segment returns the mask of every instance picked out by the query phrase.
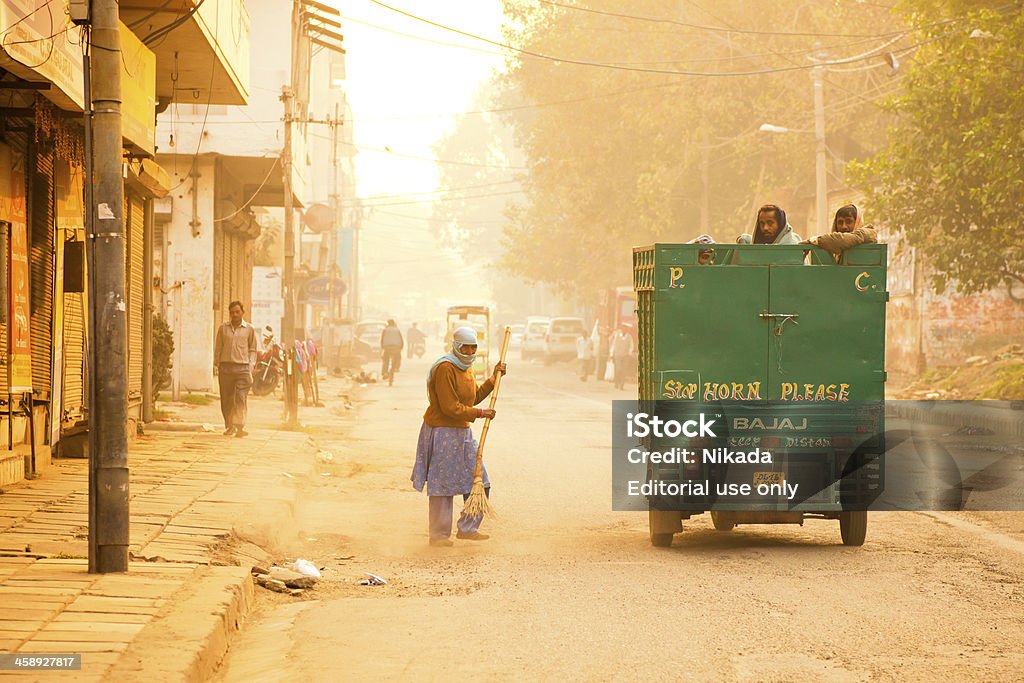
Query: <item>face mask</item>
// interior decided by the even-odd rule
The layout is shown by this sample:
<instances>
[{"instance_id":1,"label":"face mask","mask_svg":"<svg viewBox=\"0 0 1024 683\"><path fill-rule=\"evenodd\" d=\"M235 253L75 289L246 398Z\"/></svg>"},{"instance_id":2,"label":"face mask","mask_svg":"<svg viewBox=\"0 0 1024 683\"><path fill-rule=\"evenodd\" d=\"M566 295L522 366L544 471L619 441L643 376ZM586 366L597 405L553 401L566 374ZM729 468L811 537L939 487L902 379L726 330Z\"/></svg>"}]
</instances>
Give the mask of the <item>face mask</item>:
<instances>
[{"instance_id":1,"label":"face mask","mask_svg":"<svg viewBox=\"0 0 1024 683\"><path fill-rule=\"evenodd\" d=\"M465 354L460 351L463 345L459 344L452 349L457 358L464 363L472 363L475 358L476 353L470 354Z\"/></svg>"}]
</instances>

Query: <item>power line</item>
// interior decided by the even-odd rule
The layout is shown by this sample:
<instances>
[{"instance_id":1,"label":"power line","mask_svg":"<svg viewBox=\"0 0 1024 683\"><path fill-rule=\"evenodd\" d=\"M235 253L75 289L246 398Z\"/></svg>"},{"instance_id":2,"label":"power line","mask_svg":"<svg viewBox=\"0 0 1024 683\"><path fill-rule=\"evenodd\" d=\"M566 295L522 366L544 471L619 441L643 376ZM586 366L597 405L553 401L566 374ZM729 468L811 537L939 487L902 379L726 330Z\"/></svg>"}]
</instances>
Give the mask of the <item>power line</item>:
<instances>
[{"instance_id":1,"label":"power line","mask_svg":"<svg viewBox=\"0 0 1024 683\"><path fill-rule=\"evenodd\" d=\"M341 16L344 20L360 24L383 31L397 35L421 41L449 47L453 47L498 56L504 55L500 51L488 50L477 47L446 42L406 33L393 29L350 17L346 16Z\"/></svg>"},{"instance_id":2,"label":"power line","mask_svg":"<svg viewBox=\"0 0 1024 683\"><path fill-rule=\"evenodd\" d=\"M453 201L488 198L492 197L524 194L523 190L512 190L510 191L497 192L475 195L469 195L454 197L443 197L419 200L392 202L373 204L364 203L357 205L343 205L342 208L372 208L380 206L392 206L418 204L448 201Z\"/></svg>"},{"instance_id":3,"label":"power line","mask_svg":"<svg viewBox=\"0 0 1024 683\"><path fill-rule=\"evenodd\" d=\"M216 60L211 60L211 66L210 81L208 87L208 95L202 123L198 137L196 152L192 155L192 159L188 173L183 177L181 181L171 188L168 192L172 192L183 185L190 176L191 178L201 150L206 125L213 94L212 88L214 79L217 62ZM174 126L172 122L172 136ZM200 5L203 1L204 0L200 0Z\"/></svg>"},{"instance_id":4,"label":"power line","mask_svg":"<svg viewBox=\"0 0 1024 683\"><path fill-rule=\"evenodd\" d=\"M41 10L48 7L52 4L53 0L47 0L46 2L40 5L33 10L29 12L6 28L0 30L0 34L5 35L15 27ZM50 14L52 22L52 11ZM52 24L51 25L51 31L52 29Z\"/></svg>"},{"instance_id":5,"label":"power line","mask_svg":"<svg viewBox=\"0 0 1024 683\"><path fill-rule=\"evenodd\" d=\"M166 25L153 31L141 41L148 46L154 41L168 34L192 18L198 11L206 0L200 0L187 12Z\"/></svg>"},{"instance_id":6,"label":"power line","mask_svg":"<svg viewBox=\"0 0 1024 683\"><path fill-rule=\"evenodd\" d=\"M468 37L521 54L560 63L632 72L697 77L727 77L760 75L812 69L821 63L745 71L704 72L700 71L642 68L552 56L499 42L426 19L383 3L379 0L368 0L372 3L396 13L451 32ZM873 55L869 55L828 63L844 63L866 59ZM896 37L901 37L908 32L900 32ZM945 24L957 20L946 20Z\"/></svg>"},{"instance_id":7,"label":"power line","mask_svg":"<svg viewBox=\"0 0 1024 683\"><path fill-rule=\"evenodd\" d=\"M235 211L228 215L218 219L214 219L214 223L222 222L232 218L247 208L255 199L269 180L273 172L280 161L279 155L274 160L264 179L246 202Z\"/></svg>"},{"instance_id":8,"label":"power line","mask_svg":"<svg viewBox=\"0 0 1024 683\"><path fill-rule=\"evenodd\" d=\"M367 220L372 220L374 214L378 214L395 217L408 220L416 220L430 222L443 222L433 217L418 216L388 211L383 211L375 209ZM483 220L473 221L466 221L460 220L460 224L469 225L487 225L502 224L507 221L501 220L487 221Z\"/></svg>"},{"instance_id":9,"label":"power line","mask_svg":"<svg viewBox=\"0 0 1024 683\"><path fill-rule=\"evenodd\" d=\"M371 202L380 199L388 199L433 194L448 193L477 188L519 183L521 181L515 180L502 181L435 190L419 192L402 193L385 195L376 195L365 197L354 197L349 199L349 201L360 201Z\"/></svg>"},{"instance_id":10,"label":"power line","mask_svg":"<svg viewBox=\"0 0 1024 683\"><path fill-rule=\"evenodd\" d=\"M874 39L887 38L944 24L957 19L945 20L901 31L879 34L834 33L783 31L771 31L742 29L732 26L711 26L691 23L665 18L658 18L611 12L575 5L570 5L550 0L537 0L538 3L576 11L600 15L646 22L675 25L681 27L719 33L736 33L752 35L794 37L811 37L815 38L832 37L861 38Z\"/></svg>"},{"instance_id":11,"label":"power line","mask_svg":"<svg viewBox=\"0 0 1024 683\"><path fill-rule=\"evenodd\" d=\"M450 160L439 159L430 157L424 157L395 152L387 148L379 148L343 141L342 145L354 147L365 150L388 154L400 157L432 162L438 164L446 164L497 169L502 170L529 170L524 166L507 166ZM323 139L329 139L325 136L311 134L312 137Z\"/></svg>"}]
</instances>

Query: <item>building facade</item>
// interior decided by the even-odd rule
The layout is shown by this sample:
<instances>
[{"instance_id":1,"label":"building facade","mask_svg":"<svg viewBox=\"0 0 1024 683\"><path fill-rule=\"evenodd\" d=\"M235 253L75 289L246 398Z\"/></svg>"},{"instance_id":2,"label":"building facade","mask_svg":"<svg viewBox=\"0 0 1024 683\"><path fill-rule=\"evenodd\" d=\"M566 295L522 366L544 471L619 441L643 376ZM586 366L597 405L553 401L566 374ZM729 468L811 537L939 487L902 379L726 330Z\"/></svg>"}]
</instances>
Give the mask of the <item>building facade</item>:
<instances>
[{"instance_id":1,"label":"building facade","mask_svg":"<svg viewBox=\"0 0 1024 683\"><path fill-rule=\"evenodd\" d=\"M309 78L292 78L290 73L307 74L313 54L293 25L293 4L271 0L250 0L252 41L261 47L251 55L252 94L246 107L209 107L184 104L172 105L158 117L158 162L168 170L172 192L156 207L157 237L155 260L160 265L154 274L159 283L157 307L174 332L175 346L171 393L176 397L185 392L215 389L213 347L216 326L227 319L230 301L241 301L251 320L256 240L262 231L256 213L267 207L281 209L286 205L282 156L285 134L283 94L287 91L292 97L290 187L296 227L301 224L298 212L304 205L311 164L309 160ZM282 39L282 26L293 26L291 41Z\"/></svg>"},{"instance_id":2,"label":"building facade","mask_svg":"<svg viewBox=\"0 0 1024 683\"><path fill-rule=\"evenodd\" d=\"M3 295L0 340L5 352L0 359L0 428L6 448L0 450L0 486L47 467L55 450L71 456L82 452L89 409L85 224L85 171L83 31L70 23L67 0L0 0L0 25L5 35L0 53L0 123L0 241ZM156 109L186 95L237 103L244 102L247 96L248 21L240 0L153 2L142 0L137 7L121 7L121 86L125 195L122 207L125 232L126 371L130 435L143 417L148 363L147 325L150 263L146 248L152 236L152 202L168 192L168 175L154 162ZM189 45L188 52L172 49L179 43Z\"/></svg>"}]
</instances>

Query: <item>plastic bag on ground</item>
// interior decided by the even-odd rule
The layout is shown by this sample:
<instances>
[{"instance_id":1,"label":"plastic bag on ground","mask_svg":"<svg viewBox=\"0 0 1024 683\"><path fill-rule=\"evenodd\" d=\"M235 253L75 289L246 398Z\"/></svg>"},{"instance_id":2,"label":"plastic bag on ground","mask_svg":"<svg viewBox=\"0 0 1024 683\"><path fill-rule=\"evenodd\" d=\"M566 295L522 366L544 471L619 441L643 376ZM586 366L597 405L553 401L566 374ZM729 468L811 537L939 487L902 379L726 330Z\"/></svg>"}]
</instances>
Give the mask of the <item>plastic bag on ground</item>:
<instances>
[{"instance_id":1,"label":"plastic bag on ground","mask_svg":"<svg viewBox=\"0 0 1024 683\"><path fill-rule=\"evenodd\" d=\"M298 559L289 567L293 570L303 575L319 579L322 578L320 572L314 564L308 560L302 559Z\"/></svg>"}]
</instances>

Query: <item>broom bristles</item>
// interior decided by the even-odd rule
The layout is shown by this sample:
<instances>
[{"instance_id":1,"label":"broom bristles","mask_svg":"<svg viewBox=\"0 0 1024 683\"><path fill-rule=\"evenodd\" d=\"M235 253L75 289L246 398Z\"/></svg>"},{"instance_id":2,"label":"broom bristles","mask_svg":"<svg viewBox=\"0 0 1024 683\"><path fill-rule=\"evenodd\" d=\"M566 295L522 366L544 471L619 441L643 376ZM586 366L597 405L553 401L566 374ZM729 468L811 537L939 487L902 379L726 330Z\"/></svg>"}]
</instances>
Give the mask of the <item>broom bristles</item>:
<instances>
[{"instance_id":1,"label":"broom bristles","mask_svg":"<svg viewBox=\"0 0 1024 683\"><path fill-rule=\"evenodd\" d=\"M495 516L494 510L490 504L484 488L482 480L476 480L466 501L463 510L463 514L470 517L491 517Z\"/></svg>"}]
</instances>

